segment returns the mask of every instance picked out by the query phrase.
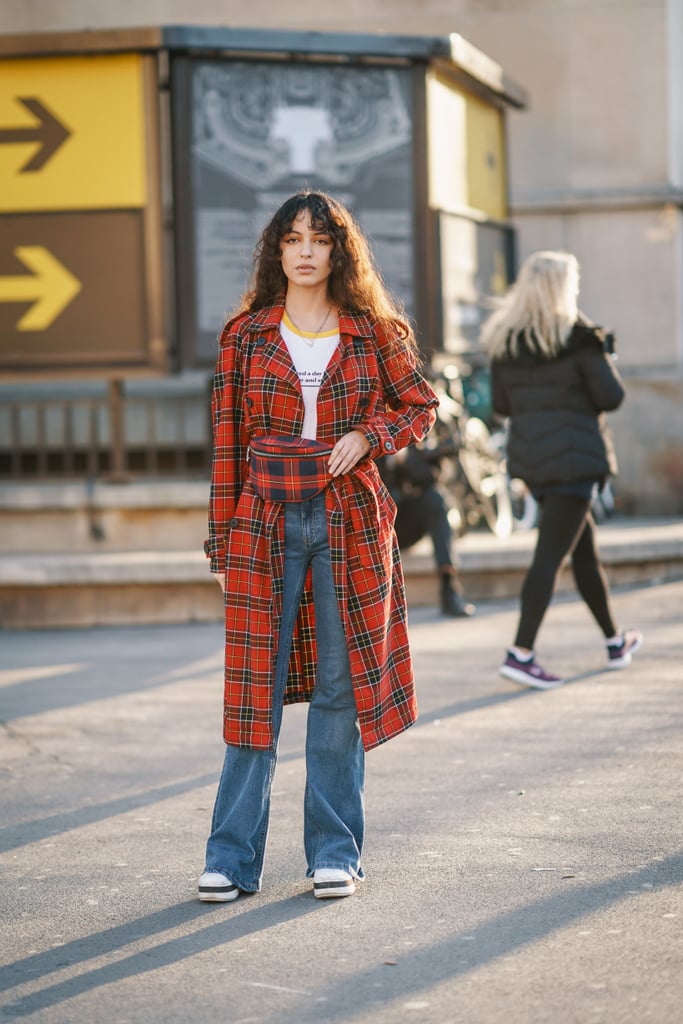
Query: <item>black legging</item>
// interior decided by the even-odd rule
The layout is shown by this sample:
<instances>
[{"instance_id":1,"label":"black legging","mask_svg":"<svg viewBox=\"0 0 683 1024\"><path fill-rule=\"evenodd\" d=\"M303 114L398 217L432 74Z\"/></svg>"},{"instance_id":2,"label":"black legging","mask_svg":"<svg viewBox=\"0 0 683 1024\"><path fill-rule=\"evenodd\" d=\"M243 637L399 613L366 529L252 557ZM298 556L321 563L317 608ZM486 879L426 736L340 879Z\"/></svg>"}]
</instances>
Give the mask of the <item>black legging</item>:
<instances>
[{"instance_id":1,"label":"black legging","mask_svg":"<svg viewBox=\"0 0 683 1024\"><path fill-rule=\"evenodd\" d=\"M537 542L532 563L521 590L521 612L515 645L524 648L533 649L537 633L552 597L558 572L565 557L571 552L572 568L577 588L606 638L616 635L617 631L612 615L608 585L595 544L594 525L590 509L590 500L570 495L546 495L542 501Z\"/></svg>"}]
</instances>

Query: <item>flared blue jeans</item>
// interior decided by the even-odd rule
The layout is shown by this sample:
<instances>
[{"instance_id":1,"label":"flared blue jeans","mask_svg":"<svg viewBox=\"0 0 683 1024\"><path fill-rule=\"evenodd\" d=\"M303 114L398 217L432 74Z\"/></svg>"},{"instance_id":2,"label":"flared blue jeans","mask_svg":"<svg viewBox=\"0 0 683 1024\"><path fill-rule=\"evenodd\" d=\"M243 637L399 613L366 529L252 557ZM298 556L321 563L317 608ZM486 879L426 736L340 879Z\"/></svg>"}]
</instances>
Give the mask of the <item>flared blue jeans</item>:
<instances>
[{"instance_id":1,"label":"flared blue jeans","mask_svg":"<svg viewBox=\"0 0 683 1024\"><path fill-rule=\"evenodd\" d=\"M259 750L227 746L213 813L211 833L207 843L206 870L219 871L245 892L260 891L269 825L270 802L293 633L306 577L310 567L312 576L318 658L315 686L308 712L306 742L306 780L304 800L304 848L309 878L317 868L340 868L362 879L360 862L364 835L364 756L350 670L347 644L338 609L331 567L324 493L304 502L285 503L285 553L282 616L273 686L273 748Z\"/></svg>"}]
</instances>

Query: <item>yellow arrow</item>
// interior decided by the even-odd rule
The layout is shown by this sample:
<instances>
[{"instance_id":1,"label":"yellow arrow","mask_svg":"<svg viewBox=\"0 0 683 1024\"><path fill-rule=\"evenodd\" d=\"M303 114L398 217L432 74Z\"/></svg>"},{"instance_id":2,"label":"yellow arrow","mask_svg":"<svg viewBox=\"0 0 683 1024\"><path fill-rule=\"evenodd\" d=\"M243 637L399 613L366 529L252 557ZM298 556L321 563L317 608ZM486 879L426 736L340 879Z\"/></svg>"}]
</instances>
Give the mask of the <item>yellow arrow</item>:
<instances>
[{"instance_id":1,"label":"yellow arrow","mask_svg":"<svg viewBox=\"0 0 683 1024\"><path fill-rule=\"evenodd\" d=\"M80 292L83 285L43 246L21 246L14 249L14 255L30 271L32 275L0 277L0 302L33 302L31 308L21 317L16 326L19 331L38 331L47 329Z\"/></svg>"}]
</instances>

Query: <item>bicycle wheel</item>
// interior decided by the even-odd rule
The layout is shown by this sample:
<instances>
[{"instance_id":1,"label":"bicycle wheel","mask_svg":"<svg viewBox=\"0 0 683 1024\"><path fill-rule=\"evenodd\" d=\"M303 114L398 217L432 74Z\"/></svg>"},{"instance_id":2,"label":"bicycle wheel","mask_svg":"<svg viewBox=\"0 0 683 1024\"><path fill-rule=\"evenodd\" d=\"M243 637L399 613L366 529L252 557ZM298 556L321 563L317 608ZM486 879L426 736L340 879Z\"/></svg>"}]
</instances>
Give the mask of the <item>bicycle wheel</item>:
<instances>
[{"instance_id":1,"label":"bicycle wheel","mask_svg":"<svg viewBox=\"0 0 683 1024\"><path fill-rule=\"evenodd\" d=\"M513 533L514 521L511 499L505 474L500 472L481 480L480 486L482 493L480 498L482 513L487 524L496 537L507 538Z\"/></svg>"},{"instance_id":2,"label":"bicycle wheel","mask_svg":"<svg viewBox=\"0 0 683 1024\"><path fill-rule=\"evenodd\" d=\"M469 487L469 492L465 498L468 522L473 526L483 520L496 536L507 537L511 535L513 528L512 506L504 464L499 448L492 444L490 432L484 422L474 417L468 420L463 431L463 445L458 454L461 466Z\"/></svg>"}]
</instances>

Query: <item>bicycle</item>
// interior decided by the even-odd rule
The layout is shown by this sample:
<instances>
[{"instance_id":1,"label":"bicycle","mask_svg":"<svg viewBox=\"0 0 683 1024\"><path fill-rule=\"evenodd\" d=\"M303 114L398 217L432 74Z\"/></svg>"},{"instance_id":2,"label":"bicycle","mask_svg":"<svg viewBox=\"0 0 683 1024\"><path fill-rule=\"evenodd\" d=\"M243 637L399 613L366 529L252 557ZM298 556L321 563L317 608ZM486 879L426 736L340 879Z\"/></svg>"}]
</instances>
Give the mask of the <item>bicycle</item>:
<instances>
[{"instance_id":1,"label":"bicycle","mask_svg":"<svg viewBox=\"0 0 683 1024\"><path fill-rule=\"evenodd\" d=\"M432 382L440 401L430 443L441 450L443 454L441 483L447 492L451 502L449 521L459 536L483 523L497 536L502 538L510 536L514 526L511 500L504 458L498 442L482 419L468 414L462 396L462 387L457 367L448 367Z\"/></svg>"}]
</instances>

